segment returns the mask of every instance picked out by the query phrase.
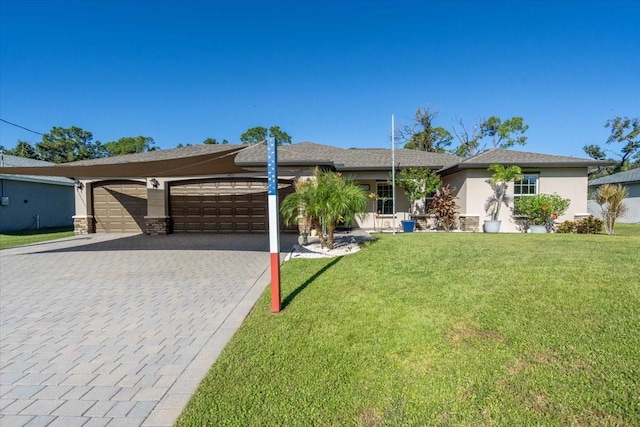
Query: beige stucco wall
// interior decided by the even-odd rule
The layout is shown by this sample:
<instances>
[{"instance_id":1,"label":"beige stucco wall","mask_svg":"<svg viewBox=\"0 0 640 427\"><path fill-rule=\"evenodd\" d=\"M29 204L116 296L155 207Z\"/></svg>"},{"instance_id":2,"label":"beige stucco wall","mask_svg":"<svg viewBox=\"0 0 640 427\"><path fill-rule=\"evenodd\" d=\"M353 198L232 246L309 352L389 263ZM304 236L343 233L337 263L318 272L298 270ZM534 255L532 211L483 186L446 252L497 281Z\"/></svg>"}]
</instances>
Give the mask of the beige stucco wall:
<instances>
[{"instance_id":1,"label":"beige stucco wall","mask_svg":"<svg viewBox=\"0 0 640 427\"><path fill-rule=\"evenodd\" d=\"M562 169L559 168L555 169L547 169L541 170L540 174L539 193L556 193L563 197L571 200L570 206L564 216L557 219L560 221L569 220L573 220L575 215L582 215L588 213L588 181L587 168Z\"/></svg>"},{"instance_id":2,"label":"beige stucco wall","mask_svg":"<svg viewBox=\"0 0 640 427\"><path fill-rule=\"evenodd\" d=\"M479 215L483 212L474 211L470 212L466 212L468 187L466 179L469 171L467 169L453 174L440 177L444 186L449 185L456 190L454 190L454 194L457 198L456 202L459 208L459 214L468 214L470 215L475 214Z\"/></svg>"},{"instance_id":3,"label":"beige stucco wall","mask_svg":"<svg viewBox=\"0 0 640 427\"><path fill-rule=\"evenodd\" d=\"M556 193L562 197L570 199L571 203L566 213L557 221L573 220L575 215L587 213L587 168L545 168L535 170L523 169L524 174L538 174L538 193ZM491 188L487 182L491 173L482 169L471 169L444 177L443 181L460 182L464 179L463 191L458 201L461 214L479 214L481 224L489 218L484 209L486 201L492 194ZM510 182L508 190L508 206L502 205L499 218L502 222L501 227L501 232L520 232L512 218L513 198L514 185Z\"/></svg>"},{"instance_id":4,"label":"beige stucco wall","mask_svg":"<svg viewBox=\"0 0 640 427\"><path fill-rule=\"evenodd\" d=\"M91 215L92 200L91 181L87 180L80 180L81 184L81 188L76 187L74 203L75 203L75 213L74 217L85 218L89 215Z\"/></svg>"},{"instance_id":5,"label":"beige stucco wall","mask_svg":"<svg viewBox=\"0 0 640 427\"><path fill-rule=\"evenodd\" d=\"M357 227L368 230L391 230L395 224L396 230L401 228L400 221L409 217L409 203L402 189L396 186L396 211L395 222L393 215L376 215L377 204L375 200L369 200L368 205L368 212L364 213L363 217L356 219ZM370 173L359 173L349 174L359 183L365 185L369 185L369 189L368 193L376 193L376 187L377 183L386 183L389 179L389 172Z\"/></svg>"}]
</instances>

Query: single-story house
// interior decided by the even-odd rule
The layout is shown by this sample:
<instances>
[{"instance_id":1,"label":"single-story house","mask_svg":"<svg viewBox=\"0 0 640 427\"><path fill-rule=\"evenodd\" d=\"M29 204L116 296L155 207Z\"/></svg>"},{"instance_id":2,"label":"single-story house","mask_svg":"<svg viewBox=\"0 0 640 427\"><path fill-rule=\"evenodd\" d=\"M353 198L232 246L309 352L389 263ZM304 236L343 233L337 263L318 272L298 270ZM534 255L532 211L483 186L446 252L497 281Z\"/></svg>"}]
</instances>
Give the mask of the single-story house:
<instances>
[{"instance_id":1,"label":"single-story house","mask_svg":"<svg viewBox=\"0 0 640 427\"><path fill-rule=\"evenodd\" d=\"M628 191L628 196L624 202L627 209L626 213L616 221L626 223L640 223L640 167L630 170L594 179L589 181L589 185L590 195L601 185L606 184L618 184L627 187ZM595 216L601 217L601 208L590 196L588 201L588 211Z\"/></svg>"},{"instance_id":2,"label":"single-story house","mask_svg":"<svg viewBox=\"0 0 640 427\"><path fill-rule=\"evenodd\" d=\"M181 148L69 163L41 171L73 177L80 182L76 192L74 224L77 233L140 231L150 234L161 234L187 232L266 232L268 221L267 203L266 150L265 145L200 145ZM545 192L556 193L571 200L571 205L564 218L585 215L587 210L587 173L589 168L609 163L595 160L495 149L467 159L450 155L397 148L395 155L395 168L426 167L438 172L444 183L455 186L462 230L481 231L485 215L484 204L493 191L486 181L490 175L486 168L491 164L517 165L523 168L523 181L510 185L510 198ZM353 176L367 192L379 196L369 201L369 209L356 226L366 229L388 229L409 216L409 204L401 189L396 189L396 218L393 217L392 193L394 188L389 184L392 167L392 151L388 149L346 149L307 142L278 147L278 173L281 199L293 191L293 183L298 179L312 176L316 166ZM501 214L503 225L500 231L518 231L517 223L510 218L510 209L503 208Z\"/></svg>"},{"instance_id":3,"label":"single-story house","mask_svg":"<svg viewBox=\"0 0 640 427\"><path fill-rule=\"evenodd\" d=\"M74 208L74 181L65 177L51 176L23 175L3 174L2 169L6 167L28 167L51 166L53 163L24 158L0 153L0 232L17 231L29 229L72 226L73 222Z\"/></svg>"}]
</instances>

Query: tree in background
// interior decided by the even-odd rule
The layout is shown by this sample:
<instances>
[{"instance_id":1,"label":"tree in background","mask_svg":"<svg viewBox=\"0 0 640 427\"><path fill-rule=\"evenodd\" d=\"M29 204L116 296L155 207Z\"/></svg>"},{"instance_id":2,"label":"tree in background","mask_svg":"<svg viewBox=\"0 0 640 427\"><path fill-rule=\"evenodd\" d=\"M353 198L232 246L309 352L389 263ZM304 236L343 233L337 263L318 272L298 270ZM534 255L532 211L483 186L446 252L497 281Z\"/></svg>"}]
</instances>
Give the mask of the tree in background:
<instances>
[{"instance_id":1,"label":"tree in background","mask_svg":"<svg viewBox=\"0 0 640 427\"><path fill-rule=\"evenodd\" d=\"M470 157L480 153L480 141L482 138L481 128L479 124L475 124L469 129L464 123L462 119L458 118L455 120L456 124L452 130L459 142L458 146L450 153L461 157Z\"/></svg>"},{"instance_id":2,"label":"tree in background","mask_svg":"<svg viewBox=\"0 0 640 427\"><path fill-rule=\"evenodd\" d=\"M240 136L240 142L248 144L254 144L262 142L270 138L274 138L277 145L291 144L291 136L281 130L279 126L273 126L268 129L264 127L258 126L249 129Z\"/></svg>"},{"instance_id":3,"label":"tree in background","mask_svg":"<svg viewBox=\"0 0 640 427\"><path fill-rule=\"evenodd\" d=\"M223 138L222 142L218 142L217 139L213 138L206 138L203 142L203 144L208 145L227 144L229 144L228 140L224 139Z\"/></svg>"},{"instance_id":4,"label":"tree in background","mask_svg":"<svg viewBox=\"0 0 640 427\"><path fill-rule=\"evenodd\" d=\"M123 137L116 141L108 142L103 144L103 148L106 153L106 156L115 156L127 154L140 153L158 150L155 146L155 142L152 137L138 136L136 137Z\"/></svg>"},{"instance_id":5,"label":"tree in background","mask_svg":"<svg viewBox=\"0 0 640 427\"><path fill-rule=\"evenodd\" d=\"M640 118L616 117L606 122L605 127L611 129L611 134L605 143L610 144L618 143L623 144L620 154L612 153L621 159L612 168L606 169L599 175L606 175L610 173L615 173L635 168L640 166ZM592 144L582 147L586 154L597 160L603 160L607 159L606 152L598 145Z\"/></svg>"},{"instance_id":6,"label":"tree in background","mask_svg":"<svg viewBox=\"0 0 640 427\"><path fill-rule=\"evenodd\" d=\"M395 130L397 139L404 143L404 148L413 149L430 152L445 153L447 148L451 143L454 137L445 128L433 126L433 121L437 116L438 112L430 112L428 107L423 109L418 109L415 114L414 121L411 125L406 125L399 129Z\"/></svg>"},{"instance_id":7,"label":"tree in background","mask_svg":"<svg viewBox=\"0 0 640 427\"><path fill-rule=\"evenodd\" d=\"M69 128L53 127L49 133L43 135L42 140L34 145L20 139L12 150L5 150L6 154L58 163L65 163L80 160L84 160L158 150L152 137L143 136L131 137L125 137L103 144L98 141L93 142L93 134L78 127L73 126Z\"/></svg>"},{"instance_id":8,"label":"tree in background","mask_svg":"<svg viewBox=\"0 0 640 427\"><path fill-rule=\"evenodd\" d=\"M41 142L37 143L35 149L39 159L42 160L57 163L65 163L79 160L83 160L104 157L106 154L102 145L99 141L93 142L93 137L92 133L77 127L73 126L69 128L53 127L51 131L43 135Z\"/></svg>"},{"instance_id":9,"label":"tree in background","mask_svg":"<svg viewBox=\"0 0 640 427\"><path fill-rule=\"evenodd\" d=\"M465 126L461 119L457 119L457 129L454 125L453 131L461 144L451 153L459 156L468 157L476 155L493 148L498 148L507 149L517 145L525 145L527 138L524 133L528 130L529 126L525 124L522 117L515 116L509 119L503 121L499 117L491 116L487 119L484 119L470 129Z\"/></svg>"},{"instance_id":10,"label":"tree in background","mask_svg":"<svg viewBox=\"0 0 640 427\"><path fill-rule=\"evenodd\" d=\"M15 147L12 149L7 149L3 150L6 154L21 157L33 159L38 159L38 156L36 152L35 147L28 142L23 140L18 140Z\"/></svg>"}]
</instances>

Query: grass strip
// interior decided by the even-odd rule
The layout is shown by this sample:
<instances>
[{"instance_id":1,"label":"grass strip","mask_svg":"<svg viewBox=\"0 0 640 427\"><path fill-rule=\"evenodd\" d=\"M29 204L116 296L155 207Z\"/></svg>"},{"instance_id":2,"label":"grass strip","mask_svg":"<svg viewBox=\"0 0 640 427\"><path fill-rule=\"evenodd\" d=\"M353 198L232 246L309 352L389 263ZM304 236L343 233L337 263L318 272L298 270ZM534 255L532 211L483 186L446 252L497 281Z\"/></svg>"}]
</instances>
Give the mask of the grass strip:
<instances>
[{"instance_id":1,"label":"grass strip","mask_svg":"<svg viewBox=\"0 0 640 427\"><path fill-rule=\"evenodd\" d=\"M7 232L0 234L0 249L4 249L19 246L51 240L74 236L73 227L59 227L57 228L48 228L35 230L29 230L13 232Z\"/></svg>"}]
</instances>

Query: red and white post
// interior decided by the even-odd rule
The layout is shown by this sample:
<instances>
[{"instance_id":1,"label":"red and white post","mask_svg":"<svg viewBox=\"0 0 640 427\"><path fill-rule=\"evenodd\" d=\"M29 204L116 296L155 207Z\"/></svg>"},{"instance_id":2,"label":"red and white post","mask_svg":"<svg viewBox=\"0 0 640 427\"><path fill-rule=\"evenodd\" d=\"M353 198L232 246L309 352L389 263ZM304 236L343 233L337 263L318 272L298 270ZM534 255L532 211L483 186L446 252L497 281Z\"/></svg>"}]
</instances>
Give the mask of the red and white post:
<instances>
[{"instance_id":1,"label":"red and white post","mask_svg":"<svg viewBox=\"0 0 640 427\"><path fill-rule=\"evenodd\" d=\"M277 148L275 138L270 138L267 142L267 164L268 186L268 205L270 252L271 284L271 311L274 313L280 312L281 308L280 271L280 244L279 221L278 177L277 158Z\"/></svg>"}]
</instances>

